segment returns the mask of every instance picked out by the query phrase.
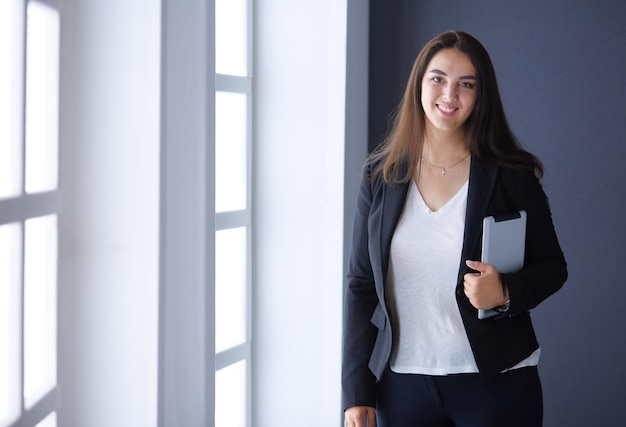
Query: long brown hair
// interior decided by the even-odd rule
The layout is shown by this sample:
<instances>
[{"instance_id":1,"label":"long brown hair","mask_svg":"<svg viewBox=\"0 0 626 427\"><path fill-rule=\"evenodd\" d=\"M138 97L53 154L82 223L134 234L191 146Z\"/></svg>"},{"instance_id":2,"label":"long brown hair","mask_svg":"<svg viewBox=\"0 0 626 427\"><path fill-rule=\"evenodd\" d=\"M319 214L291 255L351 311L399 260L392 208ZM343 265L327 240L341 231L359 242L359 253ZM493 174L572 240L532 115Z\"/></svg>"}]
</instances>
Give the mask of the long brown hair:
<instances>
[{"instance_id":1,"label":"long brown hair","mask_svg":"<svg viewBox=\"0 0 626 427\"><path fill-rule=\"evenodd\" d=\"M373 172L373 177L381 173L386 183L404 183L410 180L420 161L425 135L425 114L421 102L422 82L427 66L435 55L443 49L454 48L466 54L477 71L477 99L472 112L465 123L465 131L467 147L473 157L483 162L520 170L532 171L540 178L543 174L543 165L537 157L523 149L521 145L509 127L500 97L494 69L490 57L481 43L471 35L463 32L446 32L437 36L425 45L415 60L401 101L395 111L392 127L382 144L369 156L368 163L379 165ZM404 164L409 168L404 176L399 176Z\"/></svg>"}]
</instances>

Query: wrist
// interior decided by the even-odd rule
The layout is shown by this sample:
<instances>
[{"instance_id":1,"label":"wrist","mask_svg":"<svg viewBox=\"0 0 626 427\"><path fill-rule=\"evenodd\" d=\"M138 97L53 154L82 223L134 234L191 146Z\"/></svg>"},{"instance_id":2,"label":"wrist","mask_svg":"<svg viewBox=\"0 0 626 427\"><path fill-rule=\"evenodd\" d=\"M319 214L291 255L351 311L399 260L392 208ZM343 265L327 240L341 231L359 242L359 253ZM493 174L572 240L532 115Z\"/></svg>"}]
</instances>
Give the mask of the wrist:
<instances>
[{"instance_id":1,"label":"wrist","mask_svg":"<svg viewBox=\"0 0 626 427\"><path fill-rule=\"evenodd\" d=\"M503 303L499 306L500 308L508 310L508 308L510 304L510 297L508 287L503 283L502 282L503 299Z\"/></svg>"},{"instance_id":2,"label":"wrist","mask_svg":"<svg viewBox=\"0 0 626 427\"><path fill-rule=\"evenodd\" d=\"M502 305L496 307L495 310L500 313L505 313L509 310L510 306L510 299L507 299L505 303Z\"/></svg>"}]
</instances>

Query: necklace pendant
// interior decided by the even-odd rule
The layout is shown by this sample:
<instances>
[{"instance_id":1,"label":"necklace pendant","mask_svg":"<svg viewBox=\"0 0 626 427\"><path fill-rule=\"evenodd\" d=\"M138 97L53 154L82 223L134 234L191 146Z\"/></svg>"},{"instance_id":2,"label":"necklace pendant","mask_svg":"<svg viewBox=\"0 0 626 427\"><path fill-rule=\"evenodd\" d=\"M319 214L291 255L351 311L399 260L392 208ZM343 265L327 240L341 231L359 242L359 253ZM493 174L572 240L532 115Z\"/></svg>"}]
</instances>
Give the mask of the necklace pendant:
<instances>
[{"instance_id":1,"label":"necklace pendant","mask_svg":"<svg viewBox=\"0 0 626 427\"><path fill-rule=\"evenodd\" d=\"M445 176L446 172L445 168L442 167L441 170L441 176Z\"/></svg>"}]
</instances>

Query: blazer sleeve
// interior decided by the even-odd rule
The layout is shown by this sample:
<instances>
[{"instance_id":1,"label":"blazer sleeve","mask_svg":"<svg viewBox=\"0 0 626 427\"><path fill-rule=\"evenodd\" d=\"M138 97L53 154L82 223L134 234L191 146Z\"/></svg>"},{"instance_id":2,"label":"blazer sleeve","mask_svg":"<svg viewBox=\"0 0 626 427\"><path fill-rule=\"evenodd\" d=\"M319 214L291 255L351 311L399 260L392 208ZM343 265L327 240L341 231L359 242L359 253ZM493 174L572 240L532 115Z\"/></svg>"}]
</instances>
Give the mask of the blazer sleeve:
<instances>
[{"instance_id":1,"label":"blazer sleeve","mask_svg":"<svg viewBox=\"0 0 626 427\"><path fill-rule=\"evenodd\" d=\"M342 402L344 410L353 406L376 406L376 378L368 367L369 361L376 338L377 329L370 321L378 301L375 286L374 277L370 260L368 221L372 207L372 193L369 176L369 171L365 169L358 193L353 228L353 233L349 268L344 288L343 339L342 382Z\"/></svg>"},{"instance_id":2,"label":"blazer sleeve","mask_svg":"<svg viewBox=\"0 0 626 427\"><path fill-rule=\"evenodd\" d=\"M517 273L501 274L502 282L508 287L510 299L510 306L509 313L513 314L527 311L534 308L548 297L560 289L568 277L566 262L556 234L547 197L538 179L532 173L524 173L520 179L508 180L507 185L515 188L516 202L517 206L527 211L527 225L524 269Z\"/></svg>"}]
</instances>

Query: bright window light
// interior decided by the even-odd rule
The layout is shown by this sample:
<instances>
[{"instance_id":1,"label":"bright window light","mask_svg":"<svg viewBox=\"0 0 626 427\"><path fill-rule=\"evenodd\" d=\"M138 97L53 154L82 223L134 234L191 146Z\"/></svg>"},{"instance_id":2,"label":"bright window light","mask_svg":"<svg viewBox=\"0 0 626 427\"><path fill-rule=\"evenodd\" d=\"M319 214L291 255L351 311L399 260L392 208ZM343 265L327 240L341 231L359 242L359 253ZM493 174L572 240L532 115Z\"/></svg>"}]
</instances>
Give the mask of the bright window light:
<instances>
[{"instance_id":1,"label":"bright window light","mask_svg":"<svg viewBox=\"0 0 626 427\"><path fill-rule=\"evenodd\" d=\"M216 353L246 342L246 307L247 303L246 292L246 265L246 227L217 231L216 238Z\"/></svg>"},{"instance_id":2,"label":"bright window light","mask_svg":"<svg viewBox=\"0 0 626 427\"><path fill-rule=\"evenodd\" d=\"M246 183L247 175L247 158L246 154L247 142L247 99L246 94L221 92L216 92L216 212L232 211L245 209L247 193Z\"/></svg>"},{"instance_id":3,"label":"bright window light","mask_svg":"<svg viewBox=\"0 0 626 427\"><path fill-rule=\"evenodd\" d=\"M0 350L0 401L0 426L13 421L19 416L21 404L20 393L21 351L20 317L21 313L21 295L22 247L21 243L22 239L21 223L13 223L0 226Z\"/></svg>"},{"instance_id":4,"label":"bright window light","mask_svg":"<svg viewBox=\"0 0 626 427\"><path fill-rule=\"evenodd\" d=\"M57 425L57 417L56 412L52 412L43 420L34 427L56 427Z\"/></svg>"},{"instance_id":5,"label":"bright window light","mask_svg":"<svg viewBox=\"0 0 626 427\"><path fill-rule=\"evenodd\" d=\"M25 138L26 142L25 153L26 158L25 187L27 193L33 193L53 190L57 188L58 176L58 105L59 67L59 12L35 1L29 1L27 8L26 67L26 97Z\"/></svg>"},{"instance_id":6,"label":"bright window light","mask_svg":"<svg viewBox=\"0 0 626 427\"><path fill-rule=\"evenodd\" d=\"M57 221L56 214L27 220L25 224L24 279L24 393L25 405L28 409L56 386L57 338Z\"/></svg>"},{"instance_id":7,"label":"bright window light","mask_svg":"<svg viewBox=\"0 0 626 427\"><path fill-rule=\"evenodd\" d=\"M246 365L246 361L240 361L216 372L216 376L215 380L216 384L215 415L215 427L246 427L246 421Z\"/></svg>"},{"instance_id":8,"label":"bright window light","mask_svg":"<svg viewBox=\"0 0 626 427\"><path fill-rule=\"evenodd\" d=\"M215 4L216 16L216 73L221 74L241 76L247 76L248 61L247 44L248 25L247 10L247 0L216 0Z\"/></svg>"},{"instance_id":9,"label":"bright window light","mask_svg":"<svg viewBox=\"0 0 626 427\"><path fill-rule=\"evenodd\" d=\"M0 198L18 195L21 191L22 159L22 142L21 138L22 120L22 82L23 20L20 5L23 1L11 0L1 0L0 5Z\"/></svg>"}]
</instances>

